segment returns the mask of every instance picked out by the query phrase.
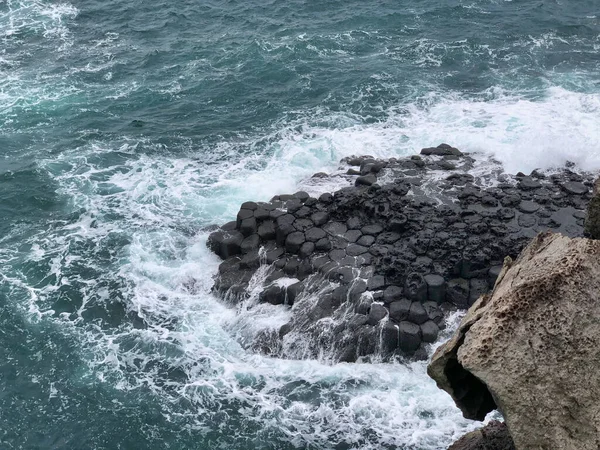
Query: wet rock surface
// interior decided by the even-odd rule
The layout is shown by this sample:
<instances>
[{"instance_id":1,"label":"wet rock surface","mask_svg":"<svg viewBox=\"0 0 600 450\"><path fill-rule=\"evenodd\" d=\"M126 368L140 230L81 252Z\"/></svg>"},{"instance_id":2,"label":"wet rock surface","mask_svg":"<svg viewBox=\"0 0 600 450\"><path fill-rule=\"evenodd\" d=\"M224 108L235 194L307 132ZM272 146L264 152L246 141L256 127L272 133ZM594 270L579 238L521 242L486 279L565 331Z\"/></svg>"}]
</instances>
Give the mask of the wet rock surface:
<instances>
[{"instance_id":1,"label":"wet rock surface","mask_svg":"<svg viewBox=\"0 0 600 450\"><path fill-rule=\"evenodd\" d=\"M591 197L593 177L567 170L547 176L536 171L529 176L506 175L498 163L483 161L443 144L435 148L423 149L421 154L402 159L377 160L367 156L348 158L341 163L351 167L348 179L351 186L313 198L305 192L276 196L269 202L243 204L235 220L210 235L207 246L223 259L214 289L229 302L237 303L248 298L250 285L266 292L258 300L291 308L291 319L282 332L264 333L255 339L262 341L257 347L282 356L305 357L327 356L336 361L353 361L373 354L424 357L426 344L434 341L443 325L443 310L469 307L494 284L505 256L515 257L537 232L551 229L569 236L582 236L586 207ZM271 286L295 284L295 295L285 296Z\"/></svg>"},{"instance_id":2,"label":"wet rock surface","mask_svg":"<svg viewBox=\"0 0 600 450\"><path fill-rule=\"evenodd\" d=\"M467 434L461 438L448 448L448 450L515 450L515 446L506 426L503 422L496 421L492 421L487 425L480 429Z\"/></svg>"},{"instance_id":3,"label":"wet rock surface","mask_svg":"<svg viewBox=\"0 0 600 450\"><path fill-rule=\"evenodd\" d=\"M593 189L593 196L589 203L587 213L587 218L583 213L580 217L585 217L585 228L584 232L585 236L591 239L600 239L600 178L595 181Z\"/></svg>"}]
</instances>

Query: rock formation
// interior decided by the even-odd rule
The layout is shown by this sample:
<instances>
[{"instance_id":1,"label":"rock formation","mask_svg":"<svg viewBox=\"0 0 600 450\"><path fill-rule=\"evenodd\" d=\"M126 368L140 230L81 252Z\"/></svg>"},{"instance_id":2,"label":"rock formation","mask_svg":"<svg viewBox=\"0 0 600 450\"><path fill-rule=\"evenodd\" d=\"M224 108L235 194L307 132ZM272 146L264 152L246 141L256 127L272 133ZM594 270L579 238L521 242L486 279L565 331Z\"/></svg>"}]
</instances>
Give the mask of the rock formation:
<instances>
[{"instance_id":1,"label":"rock formation","mask_svg":"<svg viewBox=\"0 0 600 450\"><path fill-rule=\"evenodd\" d=\"M236 219L212 233L208 241L209 247L223 259L214 290L232 303L239 303L258 291L257 301L292 309L292 317L289 324L256 337L252 345L260 351L289 357L315 357L324 355L335 361L352 361L374 354L425 357L424 347L435 340L443 323L443 310L453 307L467 308L493 285L506 255L514 257L540 231L553 229L570 236L582 236L586 207L591 195L592 177L567 171L548 176L534 170L530 176L504 174L500 165L462 153L455 148L443 144L434 148L423 149L420 155L402 159L378 160L368 157L349 158L341 162L348 169L345 178L354 185L314 198L304 192L277 196L267 203L246 202L242 205Z\"/></svg>"},{"instance_id":2,"label":"rock formation","mask_svg":"<svg viewBox=\"0 0 600 450\"><path fill-rule=\"evenodd\" d=\"M497 421L491 421L488 425L478 430L468 433L448 448L448 450L515 450L514 444L505 423Z\"/></svg>"},{"instance_id":3,"label":"rock formation","mask_svg":"<svg viewBox=\"0 0 600 450\"><path fill-rule=\"evenodd\" d=\"M587 212L587 216L585 220L585 236L591 239L600 239L600 177L594 184L593 193L593 197L590 201Z\"/></svg>"},{"instance_id":4,"label":"rock formation","mask_svg":"<svg viewBox=\"0 0 600 450\"><path fill-rule=\"evenodd\" d=\"M515 261L507 261L491 294L483 296L471 307L454 336L436 351L428 371L442 389L450 393L467 418L482 420L489 411L498 408L503 414L517 450L557 450L561 449L596 450L600 447L600 314L600 241L581 238L573 239L546 231L535 238Z\"/></svg>"}]
</instances>

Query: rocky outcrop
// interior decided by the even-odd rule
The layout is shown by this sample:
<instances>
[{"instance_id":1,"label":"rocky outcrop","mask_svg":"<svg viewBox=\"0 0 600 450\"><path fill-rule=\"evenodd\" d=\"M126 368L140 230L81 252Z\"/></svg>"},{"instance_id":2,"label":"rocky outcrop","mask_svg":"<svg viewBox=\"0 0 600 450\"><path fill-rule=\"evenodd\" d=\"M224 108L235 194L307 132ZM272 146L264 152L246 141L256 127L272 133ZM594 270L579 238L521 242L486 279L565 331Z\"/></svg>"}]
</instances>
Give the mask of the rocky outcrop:
<instances>
[{"instance_id":1,"label":"rocky outcrop","mask_svg":"<svg viewBox=\"0 0 600 450\"><path fill-rule=\"evenodd\" d=\"M228 301L236 304L249 298L291 309L291 320L279 330L265 331L250 344L262 352L293 357L327 357L335 361L352 361L374 354L424 357L426 345L436 340L443 323L443 311L450 308L467 308L493 285L506 255L514 256L540 231L553 229L571 236L581 236L593 178L568 171L548 176L536 171L529 175L506 175L499 164L464 154L455 148L444 144L404 159L377 160L370 157L349 158L341 162L348 169L345 178L354 185L314 198L304 192L277 196L265 203L246 202L242 205L235 221L226 224L210 235L208 246L223 259L214 289Z\"/></svg>"},{"instance_id":2,"label":"rocky outcrop","mask_svg":"<svg viewBox=\"0 0 600 450\"><path fill-rule=\"evenodd\" d=\"M587 216L585 220L585 236L591 239L600 239L600 178L595 181L593 191L593 196L588 205Z\"/></svg>"},{"instance_id":3,"label":"rocky outcrop","mask_svg":"<svg viewBox=\"0 0 600 450\"><path fill-rule=\"evenodd\" d=\"M428 371L442 389L450 393L467 418L482 420L489 411L498 408L503 414L517 449L536 449L553 450L562 449L597 450L600 446L600 303L600 241L581 238L573 239L546 231L536 237L514 262L507 260L492 293L481 298L471 307L454 336L436 351Z\"/></svg>"},{"instance_id":4,"label":"rocky outcrop","mask_svg":"<svg viewBox=\"0 0 600 450\"><path fill-rule=\"evenodd\" d=\"M515 450L515 446L505 423L497 421L491 421L488 425L478 430L469 433L461 438L448 448L448 450Z\"/></svg>"}]
</instances>

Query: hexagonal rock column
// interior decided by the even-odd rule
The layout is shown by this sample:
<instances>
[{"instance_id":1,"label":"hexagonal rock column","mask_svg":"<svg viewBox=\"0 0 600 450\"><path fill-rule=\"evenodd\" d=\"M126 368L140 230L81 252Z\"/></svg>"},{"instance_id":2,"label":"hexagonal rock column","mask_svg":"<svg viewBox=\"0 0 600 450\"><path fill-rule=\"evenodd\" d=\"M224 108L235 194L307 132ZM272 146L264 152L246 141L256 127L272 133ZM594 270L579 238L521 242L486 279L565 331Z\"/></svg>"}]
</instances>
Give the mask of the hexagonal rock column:
<instances>
[{"instance_id":1,"label":"hexagonal rock column","mask_svg":"<svg viewBox=\"0 0 600 450\"><path fill-rule=\"evenodd\" d=\"M582 235L586 204L590 198L591 175L566 170L547 176L536 171L514 176L495 171L489 174L496 182L494 187L481 187L491 183L469 173L478 163L475 158L444 143L407 158L380 160L367 156L347 158L341 162L353 166L347 172L349 186L314 198L303 192L275 196L268 202L244 202L234 221L225 224L210 234L207 244L223 260L213 288L228 302L235 303L248 299L255 287L256 275L266 274L258 300L291 309L291 318L285 329L301 339L317 356L321 350L331 350L346 361L380 352L385 356L426 357L425 346L436 340L443 323L443 310L468 307L494 285L504 256L515 256L538 231L553 229L570 236ZM358 176L366 177L373 183L351 183ZM292 296L288 284L298 281Z\"/></svg>"}]
</instances>

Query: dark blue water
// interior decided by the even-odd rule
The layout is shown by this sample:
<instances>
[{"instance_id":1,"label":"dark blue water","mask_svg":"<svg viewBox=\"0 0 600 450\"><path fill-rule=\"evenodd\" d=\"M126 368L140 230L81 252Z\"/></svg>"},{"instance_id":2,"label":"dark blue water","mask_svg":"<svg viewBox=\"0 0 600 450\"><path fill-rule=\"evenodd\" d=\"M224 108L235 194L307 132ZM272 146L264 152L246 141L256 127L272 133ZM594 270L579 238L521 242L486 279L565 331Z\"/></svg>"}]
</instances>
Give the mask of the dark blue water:
<instances>
[{"instance_id":1,"label":"dark blue water","mask_svg":"<svg viewBox=\"0 0 600 450\"><path fill-rule=\"evenodd\" d=\"M209 294L218 260L205 249L206 225L232 219L241 201L261 200L302 187L312 192L336 188L336 180L321 185L305 181L316 171L334 172L340 157L363 153L384 157L412 154L422 147L445 142L498 159L511 171L554 167L569 160L586 169L600 169L600 5L596 0L334 1L98 1L0 0L0 445L1 449L393 449L441 449L476 424L463 420L449 398L427 379L423 362L407 366L395 364L328 365L327 361L280 360L253 354L241 345L259 331L285 323L288 312L266 305L237 313Z\"/></svg>"}]
</instances>

